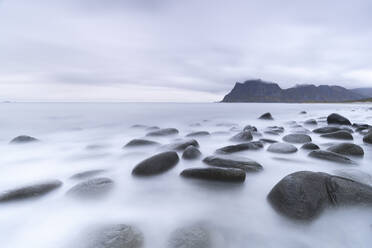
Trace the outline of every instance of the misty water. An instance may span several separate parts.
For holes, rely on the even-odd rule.
[[[241,152],[236,154],[258,161],[265,169],[257,173],[248,173],[244,184],[220,183],[180,178],[182,169],[197,167],[207,167],[201,160],[191,161],[181,160],[174,168],[161,175],[143,178],[133,177],[131,173],[136,164],[146,158],[163,150],[157,147],[122,149],[123,145],[135,138],[146,137],[146,128],[132,126],[138,124],[149,126],[172,127],[179,129],[179,135],[148,139],[167,144],[193,131],[210,131],[212,136],[196,138],[203,156],[213,155],[216,149],[233,143],[228,139],[248,124],[256,126],[261,132],[265,127],[276,125],[285,127],[285,132],[279,136],[263,134],[265,138],[280,140],[282,136],[292,132],[290,120],[302,125],[305,120],[313,118],[319,121],[318,127],[327,125],[323,117],[335,111],[347,117],[353,122],[371,124],[372,112],[366,104],[225,104],[211,103],[195,104],[157,103],[0,103],[0,192],[22,186],[53,179],[63,181],[62,187],[38,199],[0,204],[0,243],[2,248],[23,248],[27,247],[48,248],[80,247],[84,232],[88,229],[109,223],[126,224],[134,226],[143,231],[146,248],[165,248],[170,235],[175,229],[197,223],[206,223],[212,230],[216,248],[279,247],[370,247],[372,240],[372,210],[356,207],[328,209],[313,222],[307,224],[294,222],[278,214],[269,204],[266,197],[274,185],[285,176],[296,171],[306,170],[332,173],[338,169],[345,169],[351,166],[317,160],[307,156],[308,152],[300,149],[297,153],[285,155],[266,152],[267,144],[262,150]],[[68,190],[82,180],[70,179],[73,174],[95,169],[106,170],[100,176],[111,178],[115,182],[113,190],[104,198],[87,200],[77,199],[66,196]],[[354,133],[354,143],[361,145],[366,153],[362,159],[353,158],[358,164],[353,168],[372,174],[372,147],[363,143],[361,134]],[[42,142],[22,145],[10,145],[9,141],[22,133],[38,138]],[[327,143],[336,141],[323,138],[311,132],[313,142],[326,149]],[[271,111],[275,121],[258,120],[259,115]],[[316,127],[303,126],[311,130]],[[300,114],[304,109],[308,114]]]

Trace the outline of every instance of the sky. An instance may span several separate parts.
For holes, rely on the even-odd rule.
[[[258,78],[277,83],[283,88],[305,83],[341,85],[347,88],[372,87],[372,0],[314,0],[310,1],[292,0],[85,0],[0,0],[0,100],[21,101],[126,101],[135,102],[150,101],[203,102],[218,101],[231,90],[235,83]]]

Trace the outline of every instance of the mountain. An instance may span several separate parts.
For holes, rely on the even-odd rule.
[[[356,88],[351,90],[355,93],[360,94],[367,97],[372,97],[372,88]]]
[[[266,82],[259,79],[249,80],[242,83],[237,82],[232,90],[223,98],[222,102],[291,102],[295,103],[306,102],[336,102],[357,100],[366,98],[366,96],[360,94],[339,86],[334,86],[324,85],[316,86],[311,84],[297,85],[294,87],[286,89],[282,89],[278,84],[270,82]]]

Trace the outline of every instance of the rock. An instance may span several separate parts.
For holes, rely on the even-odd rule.
[[[324,209],[332,206],[357,205],[372,205],[372,187],[344,178],[335,176],[325,173],[305,171],[300,171],[288,175],[276,184],[269,194],[268,199],[272,206],[280,213],[287,217],[298,220],[309,221],[314,219],[319,216]]]
[[[248,125],[244,127],[243,131],[250,131],[251,133],[258,132],[257,128],[254,126]]]
[[[317,145],[313,143],[309,142],[310,143],[307,143],[303,145],[302,145],[301,149],[308,150],[317,150],[321,148]]]
[[[216,132],[212,132],[211,135],[220,136],[225,136],[230,135],[230,132],[224,131],[214,131]]]
[[[368,125],[370,124],[357,123],[353,123],[353,125],[352,125],[355,129],[356,132],[360,132],[362,131],[371,129],[372,126]]]
[[[143,139],[134,139],[130,141],[122,148],[134,147],[143,146],[149,146],[160,145],[159,143],[154,141]]]
[[[144,237],[141,231],[134,227],[122,224],[117,225],[111,225],[100,228],[97,229],[88,233],[84,239],[78,242],[84,248],[144,248]]]
[[[311,119],[307,120],[303,123],[306,125],[317,125],[318,124],[316,120],[314,119]]]
[[[131,128],[137,128],[144,129],[148,127],[146,125],[138,124],[134,124],[136,125],[132,125]]]
[[[95,176],[104,172],[105,172],[105,170],[99,169],[95,170],[90,170],[82,172],[75,174],[69,178],[73,179],[84,179]]]
[[[305,134],[289,134],[283,137],[283,141],[285,141],[291,143],[299,143],[299,144],[311,142],[312,140],[310,136]]]
[[[273,143],[277,143],[278,141],[271,139],[263,138],[258,141],[260,141],[264,143],[268,143],[272,144]]]
[[[321,150],[317,150],[309,153],[310,158],[311,157],[329,161],[346,164],[352,164],[356,163],[354,162],[350,159],[349,158],[344,156],[337,153],[332,152],[328,151]]]
[[[271,113],[268,112],[264,114],[259,117],[259,119],[264,120],[273,120],[273,118],[271,114]]]
[[[257,150],[262,148],[263,147],[258,144],[260,143],[252,142],[247,142],[249,143],[244,143],[240,144],[227,146],[220,148],[216,150],[216,153],[222,154],[226,154],[243,151],[248,150]]]
[[[184,139],[186,140],[182,140],[163,146],[164,150],[165,149],[177,151],[182,151],[186,149],[186,148],[190,146],[199,147],[199,143],[194,139]]]
[[[33,137],[25,135],[21,135],[16,137],[9,142],[12,144],[22,144],[35,142],[39,142],[39,140]]]
[[[301,111],[300,114],[307,114],[307,112],[305,111]]]
[[[10,202],[36,198],[43,196],[58,188],[62,185],[62,182],[58,180],[50,180],[52,181],[47,181],[45,182],[32,185],[18,188],[7,191],[0,194],[0,203]]]
[[[277,135],[278,135],[284,132],[284,127],[276,126],[270,126],[266,128],[265,127],[264,133],[268,134]]]
[[[179,159],[179,158],[176,152],[172,151],[170,151],[166,152],[160,153],[144,160],[138,164],[137,164],[135,168],[133,169],[132,174],[136,176],[149,176],[153,175],[160,174],[172,168],[178,163]]]
[[[191,160],[192,159],[196,159],[200,157],[201,155],[201,151],[200,153],[199,149],[192,145],[191,145],[187,147],[183,153],[182,156],[183,159]]]
[[[153,131],[150,132],[145,135],[147,136],[164,136],[175,135],[179,133],[179,131],[177,129],[173,128],[164,128],[166,129],[161,129]]]
[[[255,172],[260,171],[263,169],[262,165],[261,165],[255,161],[251,160],[247,158],[234,156],[228,156],[220,155],[218,156],[209,156],[205,158],[204,158],[203,162],[207,164],[207,165],[226,168],[234,168],[243,170],[247,172]]]
[[[146,131],[153,131],[161,129],[157,126],[152,126],[147,128],[146,127]]]
[[[329,126],[324,127],[318,128],[313,130],[314,133],[323,134],[331,133],[336,132],[341,130],[341,128]]]
[[[277,142],[279,143],[274,143],[269,146],[267,150],[267,151],[275,153],[282,153],[284,154],[293,153],[297,152],[297,148],[294,146],[290,144],[286,143],[281,143]]]
[[[370,144],[372,144],[372,133],[370,133],[366,134],[363,138],[363,142]]]
[[[193,132],[186,135],[186,137],[198,137],[209,136],[210,134],[209,132],[205,131],[199,131],[197,132]]]
[[[102,177],[100,178],[95,178],[79,183],[71,188],[66,194],[70,196],[81,198],[89,199],[93,198],[97,198],[105,196],[109,191],[111,191],[114,185],[114,181],[108,178]]]
[[[229,169],[215,168],[194,168],[190,169],[186,169],[182,171],[181,176],[188,178],[193,178],[198,179],[215,181],[232,182],[244,182],[245,178],[246,175],[244,171],[239,169],[235,169],[227,168]]]
[[[242,142],[251,141],[253,138],[251,131],[242,131],[235,135],[230,139],[231,141]]]
[[[213,248],[212,239],[210,232],[205,228],[199,225],[195,225],[195,226],[186,227],[175,230],[171,235],[168,244],[167,248]]]
[[[347,140],[353,140],[353,137],[349,132],[345,131],[338,131],[336,132],[324,134],[321,135],[321,137],[328,138],[336,139]]]
[[[311,131],[301,126],[300,127],[296,127],[291,129],[291,132],[297,134],[307,134],[311,133]]]
[[[342,169],[334,170],[334,173],[339,176],[350,179],[354,181],[366,184],[371,186],[372,184],[372,175],[369,174],[365,172],[361,171],[357,169],[352,169],[348,168],[350,169]]]
[[[340,154],[345,155],[359,156],[363,156],[364,155],[364,151],[363,148],[358,145],[351,143],[342,143],[331,146],[327,150],[329,151]]]
[[[336,113],[334,113],[330,114],[327,118],[327,123],[330,124],[348,125],[351,125],[351,122],[346,118]]]

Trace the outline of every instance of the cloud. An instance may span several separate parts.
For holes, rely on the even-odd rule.
[[[372,30],[370,30],[372,5],[368,0],[345,1],[295,1],[291,0],[277,1],[271,0],[253,1],[235,0],[227,2],[221,0],[189,1],[159,0],[51,0],[17,1],[5,0],[0,3],[0,83],[3,90],[0,96],[5,99],[73,100],[131,100],[135,101],[172,100],[176,94],[180,101],[203,101],[218,100],[231,89],[235,82],[251,78],[259,78],[280,83],[281,87],[289,87],[299,83],[338,84],[348,87],[366,87],[372,85],[369,66],[371,59]],[[20,92],[20,85],[30,90]]]

